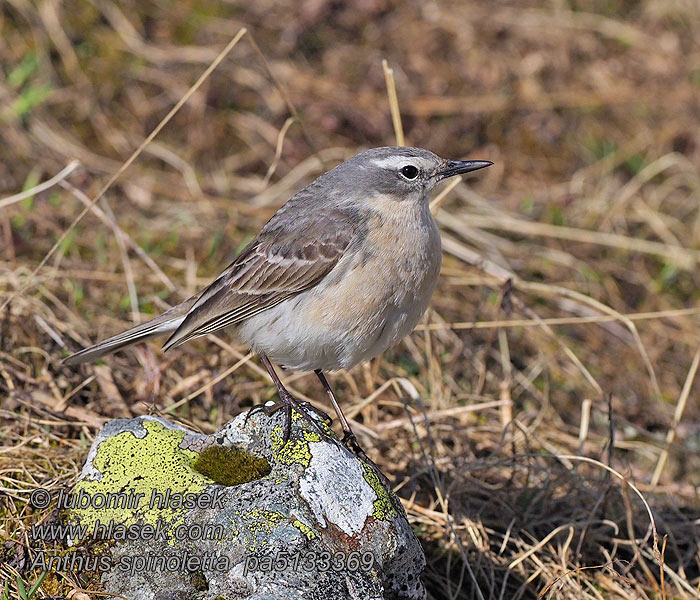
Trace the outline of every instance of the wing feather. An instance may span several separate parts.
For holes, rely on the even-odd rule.
[[[297,294],[314,286],[334,268],[354,238],[355,232],[352,220],[345,214],[335,211],[323,216],[315,215],[306,218],[306,223],[295,223],[289,234],[284,231],[284,225],[271,220],[261,233],[213,283],[203,291],[182,322],[163,346],[165,350],[183,343],[188,340],[233,325],[272,307]]]
[[[315,285],[333,270],[351,245],[358,245],[367,226],[370,211],[354,206],[337,193],[326,199],[325,206],[319,204],[319,200],[330,192],[321,186],[323,176],[290,199],[268,222],[257,237],[247,246],[215,281],[202,291],[150,321],[139,325],[68,357],[63,362],[70,365],[91,360],[133,344],[168,333],[172,334],[163,347],[166,349],[198,336],[235,324],[269,309]]]

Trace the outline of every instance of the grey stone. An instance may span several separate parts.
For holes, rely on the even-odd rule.
[[[136,600],[187,598],[201,600],[269,600],[423,599],[426,593],[419,578],[426,560],[398,499],[384,487],[374,470],[339,444],[321,438],[313,427],[295,412],[289,442],[282,440],[283,412],[268,416],[259,411],[248,418],[243,413],[213,435],[201,435],[157,417],[114,420],[106,424],[95,440],[72,495],[82,492],[98,505],[65,511],[64,518],[87,527],[97,545],[84,546],[108,555],[109,569],[100,575],[105,590]],[[86,545],[87,540],[75,539],[73,545]],[[318,419],[318,426],[327,429],[327,425]]]

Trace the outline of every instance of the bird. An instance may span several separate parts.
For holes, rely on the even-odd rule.
[[[421,147],[379,147],[363,151],[326,172],[290,198],[211,284],[165,313],[63,359],[65,366],[83,363],[155,337],[169,335],[163,346],[164,352],[195,338],[226,329],[257,354],[277,389],[279,401],[261,407],[268,416],[281,409],[285,412],[284,442],[288,441],[293,410],[313,422],[305,408],[284,386],[273,366],[316,373],[337,415],[343,431],[342,444],[365,456],[324,373],[348,368],[385,352],[413,330],[426,310],[437,283],[441,264],[441,237],[429,207],[431,192],[442,180],[491,166],[491,160],[446,160]]]

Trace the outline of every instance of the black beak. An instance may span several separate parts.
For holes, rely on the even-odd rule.
[[[440,180],[460,174],[462,174],[478,170],[492,165],[492,161],[482,161],[478,160],[474,161],[455,161],[449,160],[446,164],[445,168],[437,173],[437,175]]]

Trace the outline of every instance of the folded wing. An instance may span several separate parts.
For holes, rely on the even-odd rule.
[[[353,224],[344,214],[315,215],[304,224],[298,223],[293,227],[279,227],[272,220],[261,233],[211,285],[202,292],[181,323],[164,345],[165,350],[183,343],[192,338],[207,334],[235,324],[272,307],[297,294],[314,286],[334,268],[352,241],[354,233]]]

